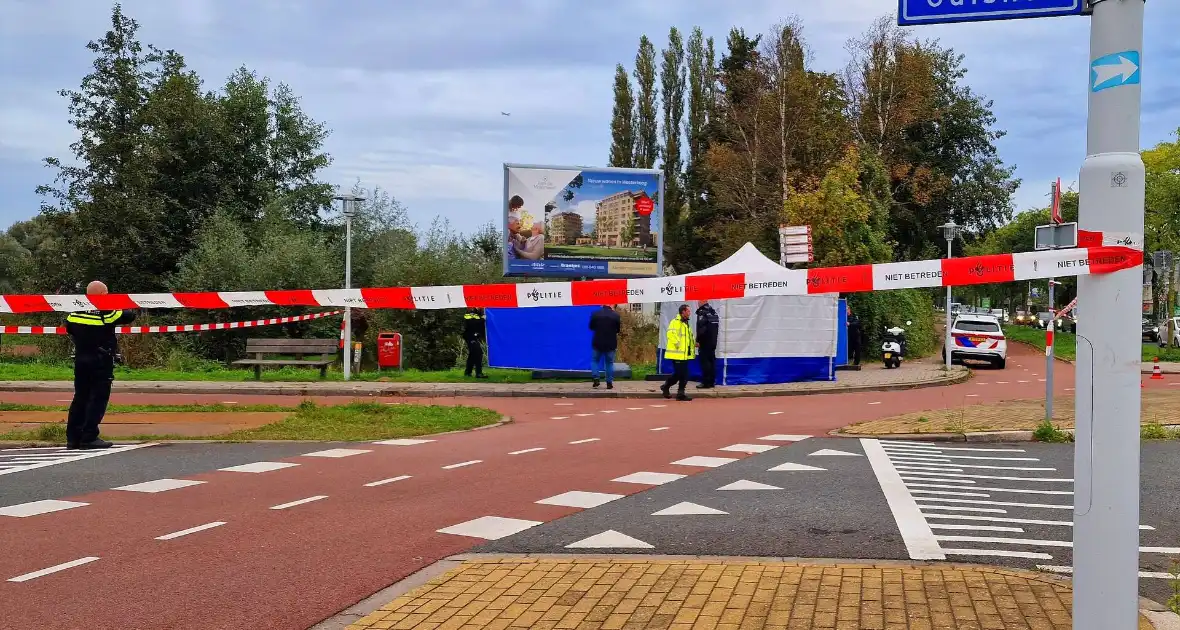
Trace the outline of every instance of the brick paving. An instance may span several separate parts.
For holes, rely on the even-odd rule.
[[[954,628],[988,630],[1070,630],[1071,592],[1067,582],[1029,572],[968,565],[935,565],[799,563],[751,561],[563,558],[562,559],[516,558],[470,560],[349,625],[349,630],[388,628],[430,630],[526,628],[576,630],[688,629],[715,630],[777,629],[782,630],[941,630]],[[1153,627],[1140,616],[1139,628]]]
[[[961,433],[985,431],[1032,430],[1043,421],[1045,412],[1043,400],[1037,399],[974,405],[913,413],[855,424],[841,429],[841,433],[861,435],[916,434],[925,433]],[[1144,390],[1142,394],[1141,422],[1145,424],[1180,425],[1180,392],[1165,390]],[[1054,422],[1060,429],[1074,428],[1074,396],[1054,398]]]

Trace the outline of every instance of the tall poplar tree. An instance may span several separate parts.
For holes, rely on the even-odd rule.
[[[611,124],[612,143],[608,163],[612,167],[634,167],[635,145],[635,130],[633,116],[635,105],[635,100],[629,76],[622,64],[617,64],[614,81],[614,103]]]
[[[636,135],[636,142],[634,154],[634,166],[640,168],[653,168],[659,149],[658,124],[656,105],[657,96],[656,79],[656,50],[650,39],[645,35],[640,38],[634,73],[638,92],[634,120]]]
[[[662,200],[664,212],[665,226],[673,226],[678,222],[684,200],[682,179],[683,173],[682,142],[686,76],[684,43],[679,31],[673,26],[669,33],[669,42],[662,55],[661,82],[663,93],[663,168],[665,193]]]

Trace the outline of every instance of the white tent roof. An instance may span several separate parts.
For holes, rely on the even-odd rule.
[[[770,274],[783,273],[786,269],[764,255],[751,243],[747,242],[740,249],[725,260],[709,268],[688,274],[689,275],[709,275],[743,273],[763,273]]]

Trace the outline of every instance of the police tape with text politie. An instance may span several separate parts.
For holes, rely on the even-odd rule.
[[[221,309],[245,306],[318,306],[403,309],[500,308],[645,303],[682,300],[723,299],[763,296],[847,293],[900,289],[974,285],[1116,272],[1141,266],[1143,258],[1141,247],[1125,247],[1118,237],[1098,238],[1096,246],[1010,254],[797,270],[785,269],[770,273],[665,276],[655,278],[448,286],[404,287],[348,289],[93,295],[0,295],[0,313],[72,312],[90,310],[143,309]]]

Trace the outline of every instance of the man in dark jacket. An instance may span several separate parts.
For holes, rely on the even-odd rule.
[[[74,395],[69,409],[66,432],[68,449],[98,449],[111,447],[113,443],[99,438],[99,426],[105,414],[109,401],[118,351],[118,344],[115,331],[116,326],[131,323],[136,315],[128,310],[105,311],[75,312],[67,316],[66,328],[75,348],[74,369]],[[88,285],[85,293],[89,296],[106,294],[108,290],[103,282],[93,281]]]
[[[719,316],[706,299],[702,300],[696,311],[697,319],[697,338],[699,346],[699,362],[702,376],[698,388],[706,389],[715,387],[716,363],[716,350],[719,334]]]
[[[593,333],[591,345],[592,349],[592,356],[591,373],[593,381],[592,387],[597,388],[600,383],[599,375],[605,372],[606,388],[613,389],[613,368],[617,346],[618,336],[621,329],[621,317],[610,305],[605,305],[590,316],[589,328]]]
[[[464,316],[463,338],[466,343],[468,354],[465,370],[465,377],[471,377],[474,370],[475,378],[480,379],[488,378],[483,373],[483,342],[486,336],[484,315],[480,309],[469,308]]]
[[[863,332],[861,323],[858,317],[849,308],[847,324],[848,334],[847,336],[849,356],[853,365],[859,366],[861,362],[863,347]]]

